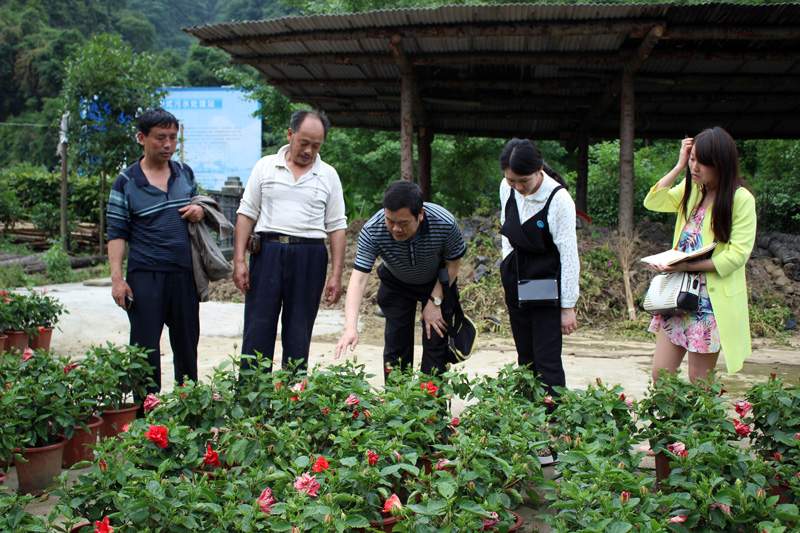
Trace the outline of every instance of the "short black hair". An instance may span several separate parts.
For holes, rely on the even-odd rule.
[[[422,212],[423,204],[423,197],[421,189],[417,184],[410,181],[402,180],[398,180],[389,185],[384,194],[382,207],[391,211],[397,211],[403,208],[408,208],[413,215],[417,216]]]
[[[330,121],[324,111],[312,109],[305,109],[293,112],[290,119],[290,127],[293,132],[297,132],[305,119],[309,116],[316,117],[322,123],[324,131],[324,138],[327,138],[327,133],[331,126]]]
[[[137,129],[146,136],[153,127],[162,127],[166,128],[172,126],[179,128],[179,122],[175,116],[162,108],[158,107],[145,110],[137,119]]]

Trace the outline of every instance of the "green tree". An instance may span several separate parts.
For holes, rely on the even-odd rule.
[[[144,53],[137,54],[117,35],[101,34],[91,39],[67,62],[63,96],[64,108],[71,112],[73,159],[84,172],[99,176],[101,252],[104,238],[104,206],[107,180],[140,154],[140,149],[134,141],[135,127],[134,118],[141,109],[157,106],[163,96],[163,88],[172,81],[170,71],[158,67],[159,63],[152,55]]]

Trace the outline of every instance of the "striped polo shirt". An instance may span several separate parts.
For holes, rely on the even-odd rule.
[[[107,240],[125,239],[129,246],[127,271],[170,271],[191,270],[192,266],[190,242],[187,221],[182,219],[178,210],[189,204],[192,197],[198,193],[192,168],[175,161],[169,161],[171,174],[168,181],[168,190],[165,192],[149,183],[140,166],[141,159],[120,173],[111,189],[107,209]]]
[[[455,218],[449,211],[436,204],[425,202],[423,208],[425,216],[415,236],[405,241],[398,241],[393,238],[386,224],[384,210],[380,209],[364,225],[359,233],[354,268],[365,273],[370,273],[377,258],[381,258],[383,263],[392,275],[402,282],[410,284],[423,284],[435,279],[442,261],[459,259],[466,253],[466,245]]]

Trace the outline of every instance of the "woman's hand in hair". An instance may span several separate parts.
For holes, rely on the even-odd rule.
[[[569,335],[577,330],[577,322],[576,313],[574,308],[561,308],[561,330],[563,335]]]
[[[678,162],[676,166],[682,170],[686,168],[688,164],[691,151],[693,146],[694,140],[693,138],[684,138],[681,143],[681,145]]]

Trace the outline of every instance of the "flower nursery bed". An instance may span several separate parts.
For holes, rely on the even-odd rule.
[[[564,390],[556,397],[547,395],[531,372],[508,366],[495,375],[470,378],[456,371],[433,377],[414,372],[390,371],[383,389],[372,388],[362,367],[349,363],[310,372],[269,371],[270,361],[254,359],[244,371],[235,359],[218,367],[208,382],[188,383],[167,394],[146,396],[143,416],[124,426],[118,436],[99,440],[87,461],[77,463],[47,490],[59,499],[47,517],[24,512],[33,497],[0,491],[0,530],[27,531],[380,531],[459,532],[520,530],[519,505],[534,509],[553,531],[792,531],[800,527],[800,516],[794,502],[800,491],[798,464],[800,460],[800,388],[774,377],[751,388],[743,398],[730,398],[716,381],[691,385],[677,376],[663,375],[639,402],[631,401],[620,387],[598,383],[583,390]],[[2,359],[4,373],[30,371],[30,363],[16,355]],[[658,470],[640,469],[645,453],[635,446],[645,440],[657,456]],[[546,475],[539,458],[547,447],[559,453],[553,474]],[[144,354],[109,346],[101,349],[115,357],[144,358]],[[455,396],[466,400],[466,408],[455,418],[448,407]],[[64,376],[93,363],[90,355]]]

